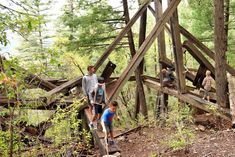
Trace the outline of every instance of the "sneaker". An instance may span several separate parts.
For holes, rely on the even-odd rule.
[[[108,141],[109,143],[109,145],[114,145],[116,143],[112,140]]]
[[[97,124],[94,124],[93,127],[96,131],[97,129]]]
[[[232,124],[232,129],[235,129],[235,123]]]
[[[90,123],[89,125],[90,129],[94,129],[94,127],[93,123]]]

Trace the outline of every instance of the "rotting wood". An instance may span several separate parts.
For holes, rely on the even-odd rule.
[[[136,91],[135,108],[135,112],[134,114],[136,119],[139,113],[140,109],[140,105],[141,103],[145,105],[146,105],[146,104],[145,100],[141,101],[140,101],[139,97],[143,97],[144,95],[143,86],[142,84],[140,68],[137,68],[135,71],[136,87]],[[136,53],[135,46],[133,36],[133,35],[131,28],[127,34],[128,36],[129,47],[131,54],[132,58]],[[127,0],[123,0],[123,5],[125,20],[126,24],[128,24],[130,20],[129,15],[128,4]]]
[[[181,26],[180,25],[180,30],[181,34],[194,44],[203,52],[207,54],[210,58],[214,60],[215,56],[215,53],[212,51],[206,46],[195,37],[184,28]],[[235,69],[231,67],[227,62],[226,65],[226,70],[233,76],[235,76]]]
[[[161,89],[163,86],[163,77],[162,72],[161,72],[163,68],[166,68],[166,66],[160,62],[161,60],[165,60],[167,58],[166,55],[165,35],[164,29],[163,29],[159,35],[158,38],[158,50],[159,60],[158,59],[160,70],[160,79]],[[158,93],[158,95],[156,99],[156,105],[159,110],[158,109],[157,114],[160,118],[160,114],[164,112],[165,112],[165,108],[167,111],[168,103],[168,95],[165,93]],[[163,13],[162,4],[160,0],[154,0],[155,8],[155,10],[157,10],[155,14],[156,23],[159,20]]]
[[[212,77],[215,79],[215,69],[214,67],[198,49],[189,41],[184,41],[183,46],[199,63],[199,64],[203,65],[202,64],[204,65],[206,69],[210,70],[211,72]]]
[[[82,77],[78,77],[76,78],[75,78],[59,86],[58,86],[52,90],[48,92],[47,92],[46,96],[49,100],[51,96],[60,92],[66,93],[67,92],[72,88],[76,86],[81,85],[82,81]]]
[[[183,93],[187,93],[186,92],[185,72],[183,60],[183,54],[181,40],[179,27],[178,14],[177,8],[173,14],[173,15],[170,19],[170,24],[172,36],[173,49],[175,61],[175,67],[176,71],[177,79],[176,78],[177,85],[179,92]]]
[[[224,110],[223,110],[214,104],[217,111],[216,111],[205,106],[207,103],[207,105],[211,104],[189,93],[182,94],[178,93],[175,89],[172,89],[165,87],[162,89],[161,90],[160,83],[157,82],[152,80],[153,79],[146,79],[148,78],[144,79],[144,83],[145,85],[158,91],[162,90],[161,91],[163,92],[176,97],[185,102],[186,102],[195,107],[210,113],[216,114],[216,116],[218,116],[228,121],[232,121],[231,120],[230,116],[228,116],[228,111]],[[225,114],[227,115],[223,114],[223,113],[227,113]],[[224,112],[222,113],[219,112]]]
[[[170,18],[180,2],[180,0],[174,0],[176,1],[172,1],[168,8],[166,10],[163,14],[163,15],[158,21],[151,32],[148,36],[145,41],[139,49],[135,56],[133,58],[130,62],[128,66],[121,75],[116,85],[112,91],[111,92],[109,98],[109,100],[112,100],[115,96],[121,89],[127,81],[131,75],[137,67],[143,58],[145,54],[157,37],[163,28],[165,24],[169,19]]]
[[[141,77],[137,76],[139,77],[138,85],[136,89],[137,91],[135,92],[139,95],[136,95],[136,103],[140,103],[135,105],[137,106],[135,107],[140,107],[140,111],[145,118],[149,117],[148,116],[148,111],[146,102],[146,98],[144,90],[144,88]],[[144,42],[146,38],[146,34],[147,20],[147,8],[143,13],[140,18],[139,36],[139,43],[138,47],[142,47],[141,46]],[[139,72],[139,75],[143,75],[144,71],[144,65],[145,63],[144,56],[138,67],[137,68]],[[134,56],[133,54],[132,58]],[[134,115],[137,116],[137,115],[138,114]]]

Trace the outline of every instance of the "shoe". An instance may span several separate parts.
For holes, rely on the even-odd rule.
[[[108,141],[109,143],[109,145],[114,145],[116,143],[112,140]]]
[[[94,129],[94,127],[93,123],[90,123],[89,125],[90,129]]]
[[[97,129],[97,124],[94,124],[93,127],[96,131]]]
[[[232,124],[232,129],[235,129],[235,123]]]

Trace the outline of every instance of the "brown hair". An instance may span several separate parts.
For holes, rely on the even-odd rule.
[[[95,68],[94,67],[93,65],[89,65],[87,68],[88,72],[91,68]]]
[[[118,102],[116,101],[112,101],[111,104],[116,107],[118,106]]]

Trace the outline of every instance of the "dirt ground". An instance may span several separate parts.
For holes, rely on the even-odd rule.
[[[122,149],[122,157],[153,157],[157,156],[170,157],[235,157],[235,133],[230,129],[216,131],[213,129],[209,129],[201,130],[195,129],[195,139],[192,145],[189,146],[189,150],[187,153],[184,149],[182,150],[173,150],[163,143],[164,139],[173,131],[161,128],[155,127],[157,128],[144,128],[139,131],[130,134],[124,137],[117,139],[118,146]]]

